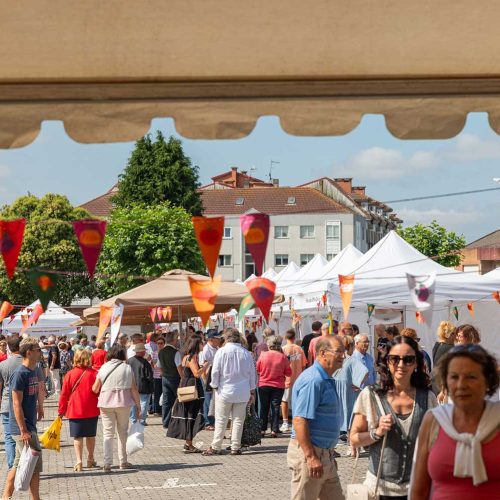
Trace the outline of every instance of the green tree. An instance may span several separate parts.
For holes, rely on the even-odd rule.
[[[183,208],[170,206],[168,201],[152,207],[137,205],[126,208],[116,208],[112,212],[103,249],[97,269],[103,274],[99,279],[102,298],[117,294],[144,283],[144,280],[138,280],[133,276],[157,277],[169,270],[179,268],[202,273],[205,268],[194,232],[191,217]]]
[[[464,247],[466,243],[463,235],[458,235],[454,232],[448,231],[434,220],[430,225],[416,224],[416,225],[398,229],[398,234],[404,238],[409,243],[426,256],[432,257],[437,256],[436,261],[440,264],[447,267],[451,267],[459,265],[462,257],[461,251]]]
[[[32,194],[18,198],[12,205],[1,207],[0,216],[3,220],[10,220],[24,217],[27,221],[24,239],[18,263],[18,268],[27,269],[38,267],[49,270],[84,273],[86,269],[71,223],[75,220],[92,218],[86,210],[73,207],[65,196],[54,194],[48,194],[39,199]],[[16,271],[13,280],[9,280],[1,262],[0,270],[0,298],[16,304],[28,305],[37,298],[24,271]],[[53,300],[63,306],[69,306],[75,297],[95,297],[97,293],[95,283],[89,280],[89,276],[71,275],[62,275],[58,283]]]
[[[183,150],[181,141],[171,136],[167,142],[161,132],[157,131],[156,140],[152,140],[150,134],[137,141],[124,171],[119,177],[119,190],[112,200],[116,207],[126,207],[137,204],[151,206],[168,201],[173,206],[183,207],[190,215],[202,215],[202,204],[200,195],[197,190],[200,186],[198,171],[198,167],[191,164],[190,158],[186,156]]]

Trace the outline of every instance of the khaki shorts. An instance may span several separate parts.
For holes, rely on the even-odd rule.
[[[289,406],[291,406],[292,400],[292,388],[286,388],[282,397],[282,402],[288,403]]]
[[[17,468],[19,463],[22,451],[24,447],[24,443],[20,436],[15,436],[16,446],[16,452],[14,461],[13,468]],[[40,443],[37,435],[35,432],[31,432],[30,447],[38,451],[42,451]],[[38,473],[42,472],[42,453],[40,453],[39,458],[35,467],[34,473],[38,472]]]

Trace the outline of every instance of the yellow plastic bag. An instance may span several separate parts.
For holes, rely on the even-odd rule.
[[[62,418],[59,416],[57,416],[50,426],[42,435],[39,440],[43,448],[50,449],[60,452],[60,438],[62,426]]]

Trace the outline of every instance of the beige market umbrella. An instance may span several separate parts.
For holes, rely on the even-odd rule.
[[[176,269],[168,272],[155,280],[103,301],[101,304],[108,306],[116,304],[124,304],[124,310],[122,324],[132,325],[151,323],[149,312],[150,307],[167,306],[172,306],[172,321],[178,321],[190,317],[197,316],[192,301],[188,279],[188,275],[201,280],[209,278],[188,271]],[[248,293],[248,289],[243,285],[232,282],[221,282],[219,292],[213,313],[226,312],[233,308],[238,308],[244,296]],[[98,324],[99,318],[99,306],[84,309],[82,324],[89,325]],[[274,299],[278,301],[283,299],[279,296]]]

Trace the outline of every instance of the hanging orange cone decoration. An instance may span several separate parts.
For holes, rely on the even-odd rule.
[[[10,280],[12,279],[16,268],[23,240],[26,221],[24,218],[12,221],[0,221],[0,248],[7,274]]]
[[[266,321],[269,322],[270,310],[274,299],[276,287],[276,283],[266,278],[259,277],[246,281],[245,285],[249,291],[256,305],[260,310]]]
[[[354,287],[354,283],[355,275],[339,275],[339,281],[340,295],[343,307],[344,317],[344,321],[347,321],[349,313],[352,297]]]
[[[473,303],[468,303],[467,306],[467,308],[469,312],[472,315],[470,316],[474,316],[474,307]]]
[[[240,221],[241,230],[244,237],[247,249],[251,254],[255,264],[255,272],[256,276],[260,276],[262,273],[269,233],[269,227],[270,223],[268,215],[260,213],[250,214],[241,216]]]
[[[93,278],[98,259],[101,252],[105,236],[107,221],[91,220],[80,220],[73,222],[73,226],[81,251],[83,258],[85,262],[91,279]]]
[[[156,308],[150,308],[149,310],[149,314],[153,323],[155,323],[156,317]]]
[[[198,280],[189,276],[188,277],[193,303],[196,311],[202,321],[203,326],[205,326],[209,320],[212,313],[215,307],[215,303],[219,289],[221,280],[221,276],[217,276],[212,280]]]
[[[101,304],[100,307],[99,325],[97,337],[97,343],[103,337],[106,330],[110,323],[113,312],[113,307],[106,306]]]
[[[419,324],[424,324],[425,322],[423,315],[420,311],[416,311],[415,316],[416,314],[416,319]]]
[[[492,293],[492,297],[500,304],[500,292],[498,291],[496,291]]]
[[[211,218],[199,216],[194,216],[192,220],[196,237],[204,260],[209,273],[212,278],[214,277],[218,260],[224,229],[224,217],[213,217]]]
[[[167,321],[171,321],[172,317],[172,308],[171,306],[167,306],[167,317]]]
[[[10,313],[14,308],[14,307],[11,303],[7,301],[3,301],[1,306],[0,309],[0,322],[4,320]]]
[[[26,321],[23,321],[23,325],[21,331],[20,329],[19,335],[22,336],[24,332],[36,323],[41,315],[42,315],[44,311],[42,305],[37,303],[29,316]]]

